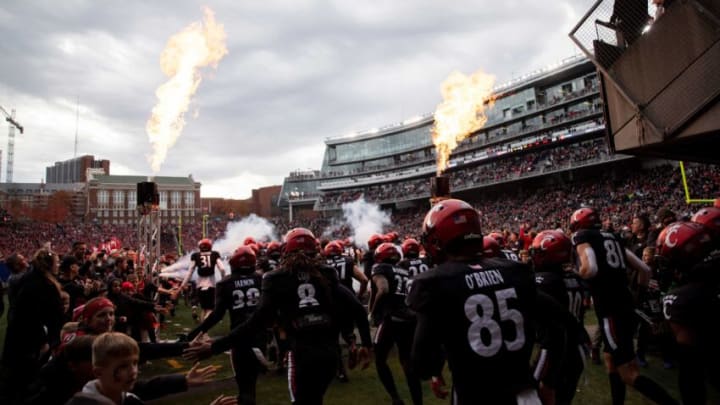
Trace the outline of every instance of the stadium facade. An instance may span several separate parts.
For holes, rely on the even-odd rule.
[[[600,166],[632,158],[609,153],[605,137],[605,126],[598,77],[594,66],[586,57],[567,58],[562,63],[525,75],[518,79],[495,88],[496,101],[487,111],[488,123],[460,144],[452,153],[447,174],[451,179],[452,195],[472,200],[473,195],[491,186],[544,177],[554,173],[573,172],[583,168]],[[321,171],[292,173],[285,179],[278,204],[284,209],[312,208],[315,212],[328,213],[340,209],[343,203],[355,200],[360,196],[385,208],[398,209],[427,204],[430,197],[430,178],[436,174],[436,158],[431,136],[433,114],[425,114],[391,125],[342,137],[326,139]]]

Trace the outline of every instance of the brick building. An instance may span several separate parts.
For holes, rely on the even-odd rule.
[[[149,180],[146,176],[106,175],[98,175],[90,174],[87,184],[86,191],[87,202],[86,219],[108,224],[123,224],[136,222],[138,217],[137,208],[137,183]],[[183,223],[201,222],[202,218],[200,193],[201,183],[195,181],[192,176],[184,177],[174,177],[158,176],[153,179],[158,188],[160,212],[162,222],[176,224],[181,217]]]

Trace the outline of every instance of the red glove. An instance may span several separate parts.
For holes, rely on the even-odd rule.
[[[448,392],[445,388],[445,382],[443,376],[434,376],[431,380],[431,389],[436,398],[444,399],[448,396]]]

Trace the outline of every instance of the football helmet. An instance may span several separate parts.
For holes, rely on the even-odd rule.
[[[485,236],[483,239],[483,256],[488,257],[501,257],[501,247],[497,239],[491,236]]]
[[[582,229],[600,229],[602,225],[598,212],[593,208],[585,207],[577,210],[571,215],[570,223],[570,227],[571,233]]]
[[[399,235],[397,232],[393,231],[390,232],[384,235],[385,237],[385,241],[393,243],[397,241],[399,237]]]
[[[260,254],[260,248],[257,243],[250,243],[252,244],[244,245],[252,249],[256,256]]]
[[[376,234],[372,234],[368,240],[368,249],[371,251],[375,251],[376,249],[380,244],[385,242],[384,235]]]
[[[256,254],[254,250],[249,246],[239,246],[234,252],[232,256],[229,261],[231,269],[251,269],[254,271],[256,263]]]
[[[482,243],[483,238],[479,214],[471,205],[464,201],[456,199],[448,199],[439,202],[428,211],[423,221],[421,242],[429,256],[436,258],[441,257],[450,245],[460,240],[477,240]]]
[[[281,245],[280,243],[276,241],[272,241],[267,245],[266,252],[267,256],[274,259],[278,259],[280,256],[282,252]]]
[[[720,197],[718,198],[716,198],[714,202],[714,207],[716,208],[720,208]]]
[[[243,244],[245,246],[252,244],[257,244],[256,240],[253,237],[249,236],[244,239]]]
[[[506,241],[505,237],[502,233],[498,232],[491,232],[488,236],[496,241],[500,249],[504,248],[506,245]]]
[[[378,246],[374,253],[374,257],[375,263],[383,263],[396,264],[401,258],[400,252],[397,248],[393,243],[385,242]]]
[[[541,268],[545,266],[563,264],[571,261],[572,253],[572,245],[571,241],[564,233],[554,230],[545,230],[536,235],[529,250],[532,260],[536,267]]]
[[[326,257],[336,257],[342,255],[344,249],[340,241],[330,241],[325,247],[323,252]]]
[[[694,222],[699,223],[709,228],[716,238],[720,236],[720,208],[711,207],[707,207],[701,209],[692,216],[691,221]]]
[[[403,255],[410,258],[415,258],[419,257],[420,251],[420,243],[416,240],[412,238],[408,238],[403,242],[401,246]]]
[[[694,265],[706,258],[713,248],[712,238],[710,233],[710,229],[701,224],[694,222],[674,222],[662,230],[658,237],[656,244],[656,254],[663,259],[660,263],[669,265],[680,270],[688,270]]]
[[[209,238],[204,238],[198,242],[198,247],[200,251],[210,251],[212,248],[212,242]]]
[[[319,246],[315,237],[311,231],[305,228],[294,228],[287,232],[285,236],[284,252],[285,254],[297,252],[303,253],[307,255],[313,255],[317,254]]]

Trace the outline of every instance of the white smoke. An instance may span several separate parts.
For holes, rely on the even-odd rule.
[[[380,209],[378,205],[366,202],[363,195],[358,200],[348,203],[342,205],[343,214],[347,223],[351,227],[352,237],[355,245],[365,250],[369,249],[367,243],[370,236],[376,233],[383,233],[383,228],[391,224],[390,215]]]
[[[321,239],[333,239],[341,232],[342,228],[346,225],[344,221],[337,218],[332,218],[330,224],[325,228],[320,236]]]
[[[213,250],[217,251],[223,256],[230,255],[237,248],[241,246],[247,237],[251,237],[258,241],[267,241],[278,240],[274,225],[267,220],[254,214],[251,215],[243,218],[238,222],[229,222],[224,237],[213,242]]]
[[[236,222],[229,222],[223,237],[213,242],[212,249],[220,253],[226,270],[227,275],[230,269],[227,259],[237,248],[241,246],[247,237],[251,237],[258,241],[267,241],[278,240],[276,234],[274,225],[265,219],[253,214]],[[177,262],[163,269],[162,273],[162,277],[184,278],[190,265],[190,253],[178,259]],[[219,279],[220,273],[216,270],[216,279]],[[194,280],[197,275],[193,275]]]

